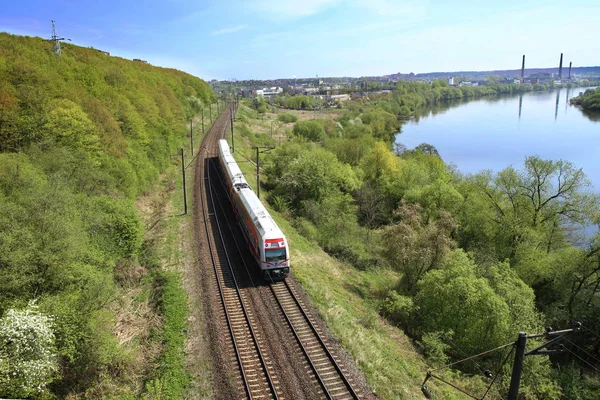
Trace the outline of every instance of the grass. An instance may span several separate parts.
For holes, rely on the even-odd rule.
[[[275,212],[263,201],[269,211],[290,242],[292,269],[294,275],[312,300],[321,317],[364,374],[370,387],[376,395],[383,399],[416,399],[425,398],[419,389],[429,368],[418,348],[398,327],[393,326],[378,315],[380,296],[394,286],[401,277],[393,271],[382,269],[369,269],[361,271],[328,255],[314,242],[308,240],[298,233],[291,222]],[[247,162],[252,139],[247,132],[260,132],[265,122],[247,117],[245,123],[235,123],[236,151],[234,155],[251,186],[255,186],[253,176],[256,167]],[[463,399],[464,395],[431,380],[428,384],[437,399]],[[478,378],[468,379],[449,372],[444,376],[478,393],[482,383]],[[277,114],[265,113],[266,121],[277,118]],[[249,116],[252,112],[240,106],[241,115]],[[261,188],[261,198],[267,198],[268,192]]]
[[[185,356],[184,351],[186,322],[188,313],[187,306],[187,296],[181,284],[181,276],[175,272],[158,270],[154,275],[154,284],[160,286],[156,289],[158,293],[157,304],[164,318],[164,322],[162,332],[163,350],[158,362],[158,367],[155,372],[156,377],[146,384],[147,391],[144,397],[151,399],[181,399],[186,392],[190,379],[185,367]]]
[[[193,262],[190,249],[185,246],[193,242],[192,215],[193,159],[189,146],[189,137],[184,143],[185,164],[190,166],[186,171],[188,214],[184,214],[183,181],[181,171],[181,159],[179,154],[172,156],[173,162],[149,196],[149,211],[152,215],[147,223],[150,227],[145,240],[145,263],[151,268],[151,304],[162,320],[162,325],[155,331],[153,340],[160,343],[160,351],[148,376],[142,398],[150,399],[212,398],[211,366],[209,360],[189,360],[196,355],[186,356],[188,321],[193,307],[201,307],[193,297],[189,297],[184,284],[184,264]],[[201,140],[201,123],[196,124],[194,141],[196,149]],[[205,131],[209,129],[211,125],[205,114]],[[195,323],[202,325],[202,320]]]

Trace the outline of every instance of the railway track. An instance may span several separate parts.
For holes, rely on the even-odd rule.
[[[267,339],[261,337],[244,291],[240,289],[240,282],[251,282],[251,287],[256,287],[252,278],[253,260],[246,265],[245,255],[240,246],[246,246],[245,242],[237,243],[234,232],[238,221],[223,206],[223,196],[217,200],[217,189],[211,184],[220,179],[220,174],[210,171],[215,168],[211,163],[215,159],[218,140],[226,135],[229,125],[229,108],[215,123],[204,139],[202,147],[205,153],[201,168],[201,174],[203,181],[201,198],[204,223],[216,285],[224,312],[224,319],[231,338],[232,352],[239,370],[238,392],[251,399],[283,399],[278,379],[268,355],[261,349],[268,349]],[[289,340],[296,343],[304,360],[308,374],[315,387],[314,393],[319,393],[319,397],[338,400],[347,399],[359,399],[359,395],[353,388],[351,378],[348,378],[344,367],[330,350],[323,335],[294,289],[287,281],[269,283],[273,300],[281,312],[282,325],[287,325],[289,332]],[[240,259],[246,268],[236,268],[232,263],[227,243],[235,242]],[[216,209],[218,204],[221,212]]]
[[[245,306],[244,296],[239,287],[235,272],[229,256],[219,220],[215,211],[215,203],[212,189],[210,167],[211,153],[217,140],[228,127],[228,111],[223,122],[223,114],[211,129],[206,139],[206,144],[213,144],[212,148],[205,147],[206,154],[201,171],[204,181],[201,199],[208,246],[212,262],[215,280],[223,308],[227,326],[230,334],[233,348],[240,374],[238,389],[250,399],[279,399],[276,389],[277,382],[270,371],[268,366],[269,362],[261,350],[259,337],[253,327],[253,315]]]
[[[359,399],[358,393],[354,389],[343,367],[329,349],[318,327],[313,323],[302,302],[291,285],[286,281],[280,282],[271,282],[270,287],[274,297],[282,312],[295,338],[299,344],[317,380],[323,391],[325,398],[338,400]]]

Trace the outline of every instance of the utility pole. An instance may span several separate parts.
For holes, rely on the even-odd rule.
[[[508,400],[517,400],[518,395],[520,386],[520,383],[523,367],[525,352],[527,340],[527,334],[524,332],[519,332],[519,336],[516,343],[516,349],[513,367],[508,396]]]
[[[194,154],[194,150],[193,135],[193,120],[190,120],[190,131],[191,149],[191,155],[193,158]]]
[[[184,154],[184,150],[185,149],[181,148],[181,154],[182,174],[183,186],[184,206],[184,214],[187,214],[187,205],[186,186],[185,167]]]
[[[430,379],[435,379],[465,394],[473,399],[485,399],[500,372],[508,360],[514,348],[515,353],[507,400],[517,400],[519,397],[519,392],[525,357],[536,355],[548,355],[570,351],[561,342],[566,339],[566,336],[575,333],[581,332],[582,326],[580,322],[576,322],[574,328],[555,331],[550,327],[546,328],[546,332],[537,334],[528,335],[524,332],[519,332],[517,341],[509,343],[450,364],[437,369],[428,371],[426,376],[421,386],[421,390],[424,396],[429,399],[433,398],[432,394],[429,388],[426,384]],[[460,363],[503,349],[508,347],[514,347],[507,353],[502,365],[488,387],[483,397],[473,395],[462,388],[435,374],[435,372]],[[540,339],[543,338],[547,340],[544,343],[528,351],[526,349],[528,339]],[[494,375],[488,370],[482,371],[486,377],[490,378]]]
[[[508,396],[508,400],[517,400],[519,395],[520,383],[523,367],[524,357],[535,355],[547,355],[564,352],[564,347],[560,342],[564,339],[566,335],[573,333],[577,333],[581,331],[581,322],[575,322],[575,328],[555,331],[553,331],[549,327],[545,333],[528,335],[524,332],[519,332],[519,336],[516,342],[516,350]],[[549,339],[545,343],[525,353],[526,347],[527,339],[534,339],[537,338],[544,338]]]
[[[259,162],[260,164],[259,154],[261,153],[270,151],[274,147],[266,146],[255,146],[257,147],[252,147],[257,150],[256,151],[256,175],[257,185],[256,191],[258,199],[260,200],[260,177]],[[265,149],[263,152],[259,151],[259,149]]]
[[[256,150],[256,169],[257,189],[257,196],[260,201],[260,185],[259,176],[260,178],[259,171],[259,148],[257,145]]]
[[[202,132],[204,136],[205,133],[204,116],[204,107],[202,107]]]
[[[234,143],[234,122],[233,103],[230,108],[230,118],[231,134],[232,150],[232,154],[235,150]]]

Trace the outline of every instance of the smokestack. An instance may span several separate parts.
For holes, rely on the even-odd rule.
[[[563,53],[561,53],[559,67],[559,80],[563,79],[562,78],[562,69],[563,57]]]
[[[568,78],[570,81],[571,77],[571,72],[572,62],[570,62],[569,67],[568,74]]]
[[[522,61],[521,78],[521,82],[523,82],[524,77],[525,61],[525,55],[523,55]]]

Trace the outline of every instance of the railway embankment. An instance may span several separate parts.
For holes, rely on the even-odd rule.
[[[417,343],[413,341],[400,329],[392,325],[379,315],[379,299],[382,293],[386,293],[400,278],[396,272],[387,269],[361,270],[326,253],[315,241],[308,239],[299,232],[287,214],[275,211],[267,202],[263,202],[288,239],[291,251],[292,275],[312,312],[319,317],[332,342],[346,358],[346,364],[355,366],[357,375],[364,377],[369,389],[378,397],[383,399],[402,398],[421,398],[420,385],[429,368]],[[240,106],[235,126],[235,158],[251,186],[255,188],[256,168],[253,147],[260,145],[267,145],[271,136],[271,124],[276,125],[277,114],[267,113],[261,116],[247,108]],[[274,130],[272,138],[277,146],[290,138],[293,124],[281,124]],[[448,399],[459,399],[461,395],[440,386],[437,391]],[[266,199],[269,195],[268,184],[261,188],[261,198]],[[336,118],[339,113],[320,113],[319,118]],[[301,112],[297,112],[301,118],[313,118],[312,113],[303,116]],[[467,378],[463,382],[469,384]]]

